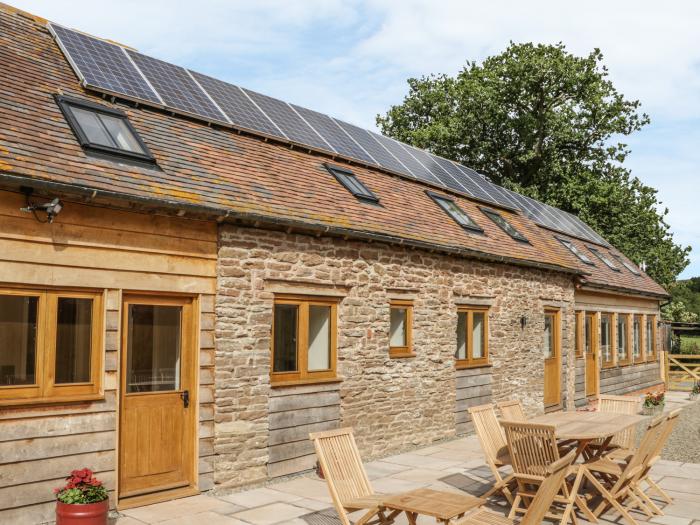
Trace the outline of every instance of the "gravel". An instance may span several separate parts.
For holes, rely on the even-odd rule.
[[[679,418],[679,420],[662,453],[662,459],[674,461],[694,463],[700,463],[700,402],[695,402],[684,406]],[[643,424],[638,425],[638,440],[646,427],[644,424]]]

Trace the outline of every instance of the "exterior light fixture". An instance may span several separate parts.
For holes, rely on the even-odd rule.
[[[27,205],[19,210],[23,212],[32,213],[37,220],[42,223],[52,223],[56,216],[59,214],[63,207],[63,205],[59,198],[57,197],[48,202],[37,204],[30,201],[31,191],[25,191],[27,198]],[[46,219],[42,220],[37,212],[41,212],[46,215]]]

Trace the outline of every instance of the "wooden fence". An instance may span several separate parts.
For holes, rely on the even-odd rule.
[[[666,389],[671,390],[688,391],[692,390],[694,384],[700,382],[700,354],[666,354],[666,368],[665,372]]]

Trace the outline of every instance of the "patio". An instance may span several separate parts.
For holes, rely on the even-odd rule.
[[[112,522],[118,525],[166,524],[171,525],[205,524],[210,525],[271,525],[275,524],[332,525],[339,523],[324,481],[311,473],[247,491],[217,496],[203,495],[122,511],[119,518]],[[485,462],[476,436],[470,436],[366,463],[366,469],[376,491],[387,493],[400,492],[422,487],[479,495],[485,492],[493,480]],[[662,506],[665,515],[646,521],[644,515],[636,512],[632,514],[640,524],[649,523],[661,525],[700,525],[700,448],[698,432],[700,421],[700,404],[688,402],[686,393],[668,393],[667,398],[667,409],[685,406],[680,422],[664,453],[664,457],[698,458],[692,463],[664,459],[654,466],[652,476],[674,499],[674,504]],[[599,520],[602,525],[624,523],[620,517]],[[434,523],[433,519],[421,517],[418,523]],[[402,515],[396,523],[407,523]],[[503,513],[507,512],[505,505],[501,508]],[[580,524],[589,523],[581,519]]]

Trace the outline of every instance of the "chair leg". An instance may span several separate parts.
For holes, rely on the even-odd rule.
[[[663,511],[660,509],[638,485],[634,486],[634,491],[654,513],[660,516],[664,515]]]
[[[633,490],[629,490],[627,494],[633,501],[636,507],[640,509],[649,519],[655,515],[648,507],[637,495]]]
[[[644,481],[649,485],[651,489],[661,496],[661,498],[669,504],[673,503],[673,499],[660,487],[649,477],[647,476]]]
[[[592,475],[587,472],[585,474],[600,493],[604,500],[595,510],[594,513],[599,517],[602,513],[602,509],[604,509],[606,502],[617,510],[630,525],[639,525],[618,500]]]

